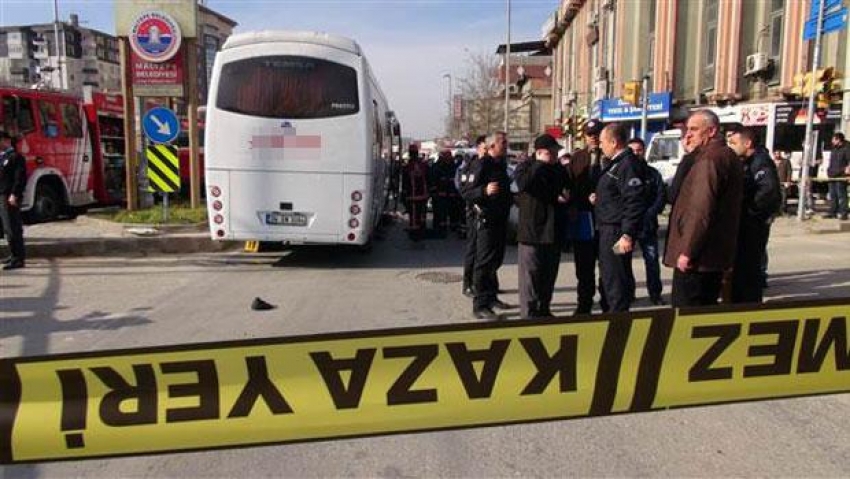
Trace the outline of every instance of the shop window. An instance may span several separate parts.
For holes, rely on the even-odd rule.
[[[716,61],[717,51],[718,17],[719,13],[718,6],[718,0],[706,0],[704,4],[705,34],[704,35],[703,61],[702,86],[702,90],[713,90],[715,85]]]

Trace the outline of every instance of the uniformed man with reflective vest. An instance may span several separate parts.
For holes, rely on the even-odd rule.
[[[405,166],[403,180],[403,189],[408,211],[409,223],[408,232],[412,240],[418,240],[423,238],[426,230],[427,204],[429,198],[428,179],[429,174],[426,159],[420,158],[418,148],[412,144],[409,148],[409,160]]]

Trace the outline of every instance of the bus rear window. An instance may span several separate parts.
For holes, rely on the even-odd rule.
[[[236,113],[267,118],[294,119],[324,118],[356,114],[359,110],[359,104],[356,72],[353,68],[325,60],[299,56],[266,56],[226,63],[222,68],[216,102],[217,108]]]

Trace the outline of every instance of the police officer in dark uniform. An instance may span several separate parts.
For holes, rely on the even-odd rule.
[[[507,137],[503,133],[492,135],[487,138],[488,154],[478,160],[469,171],[467,181],[461,192],[465,200],[473,204],[475,219],[476,251],[473,275],[473,287],[474,291],[473,314],[478,319],[495,320],[499,319],[493,308],[505,309],[509,306],[497,299],[498,287],[497,270],[502,264],[504,258],[508,220],[512,199],[506,161]]]
[[[25,158],[16,151],[11,135],[7,132],[0,129],[0,226],[4,228],[11,255],[3,261],[2,270],[9,270],[18,269],[25,267],[25,251],[21,210],[26,182]]]
[[[730,135],[728,144],[743,161],[744,175],[744,188],[736,255],[732,277],[731,302],[736,303],[760,303],[763,299],[762,259],[765,254],[771,226],[774,217],[781,207],[782,195],[777,171],[768,151],[759,145],[757,135],[751,128],[743,128]]]
[[[579,226],[571,229],[579,234],[570,238],[572,246],[577,284],[577,307],[574,314],[590,314],[593,304],[593,299],[596,292],[596,277],[595,272],[597,256],[597,245],[593,230],[593,207],[588,198],[594,192],[601,168],[602,153],[599,147],[599,138],[603,125],[595,120],[589,120],[584,127],[585,147],[574,152],[567,167],[570,195],[566,207],[568,221],[579,224]]]
[[[438,236],[442,237],[446,237],[449,227],[449,219],[452,206],[451,202],[457,194],[454,184],[454,178],[456,170],[453,157],[449,151],[441,151],[436,162],[430,166],[429,175],[429,186],[433,211],[433,227]]]
[[[474,203],[464,200],[465,209],[466,233],[466,245],[463,266],[463,274],[462,293],[466,296],[471,298],[474,296],[473,283],[473,275],[475,260],[477,240],[477,230],[475,222]],[[487,137],[483,135],[476,138],[475,142],[476,148],[476,155],[465,161],[458,170],[458,190],[462,192],[464,188],[471,184],[475,177],[471,177],[470,173],[475,167],[475,163],[488,154]]]
[[[646,206],[644,166],[627,146],[628,130],[621,124],[613,123],[604,128],[600,137],[600,146],[607,160],[590,201],[595,204],[596,221],[599,233],[599,259],[603,292],[612,312],[628,311],[632,300],[634,279],[631,268],[632,253],[635,241],[642,230]]]

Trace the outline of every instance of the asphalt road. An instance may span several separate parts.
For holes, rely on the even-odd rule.
[[[312,249],[283,254],[222,254],[126,259],[87,258],[31,261],[25,270],[0,274],[0,356],[5,357],[395,327],[472,322],[470,301],[459,294],[461,242],[453,239],[410,243],[396,225],[369,255],[345,250]],[[0,469],[1,477],[335,477],[640,476],[850,476],[850,395],[834,395],[524,425],[168,455],[14,466]],[[804,235],[779,229],[771,238],[771,282],[767,300],[850,296],[850,234]],[[566,315],[574,309],[575,295],[572,263],[564,256],[553,311]],[[504,301],[517,304],[515,250],[511,248],[501,275]],[[638,285],[639,306],[647,305],[640,258],[634,262]],[[248,307],[255,296],[278,306],[274,311],[256,312]],[[666,293],[671,271],[663,269]],[[516,309],[506,319],[517,319]]]

